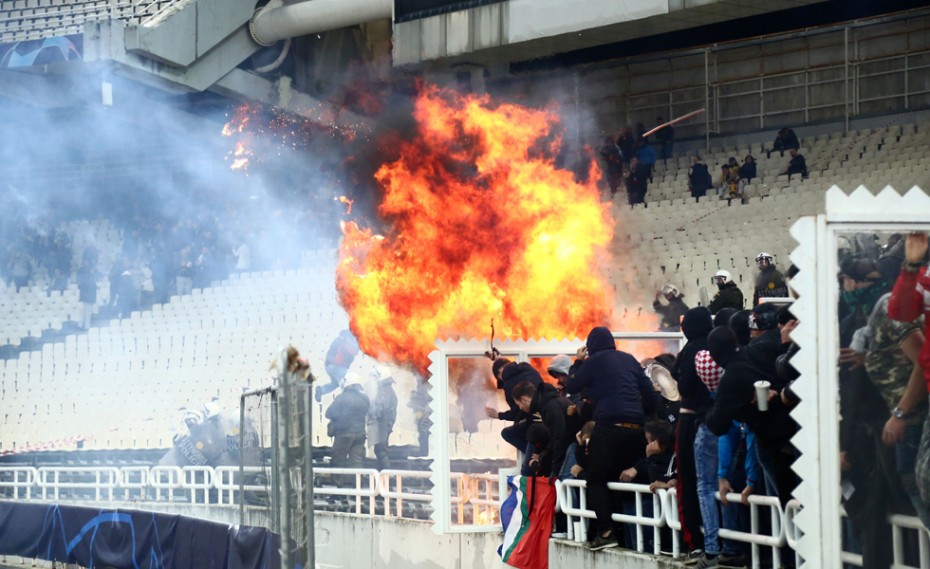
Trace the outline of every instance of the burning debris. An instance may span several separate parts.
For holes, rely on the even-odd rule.
[[[415,102],[416,135],[399,143],[399,158],[380,167],[375,176],[384,194],[378,213],[392,224],[384,237],[354,223],[344,224],[336,286],[363,351],[380,359],[410,365],[424,374],[434,339],[446,337],[481,337],[487,334],[487,324],[493,317],[504,337],[584,337],[593,326],[606,322],[613,306],[612,292],[603,267],[614,226],[608,204],[601,203],[593,174],[582,184],[570,172],[554,166],[560,140],[553,134],[559,120],[554,113],[509,104],[493,105],[488,97],[463,96],[433,87],[423,87]]]

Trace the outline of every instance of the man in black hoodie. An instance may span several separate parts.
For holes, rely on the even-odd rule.
[[[621,472],[645,456],[646,443],[643,428],[647,414],[653,414],[658,407],[658,396],[652,383],[635,357],[617,349],[612,333],[605,327],[596,327],[589,333],[585,348],[579,350],[578,358],[566,383],[566,391],[573,393],[586,389],[593,401],[595,427],[588,445],[586,470],[588,498],[597,516],[597,533],[589,545],[590,549],[595,550],[618,545],[617,540],[613,533],[612,513],[616,494],[608,490],[607,483],[618,480]]]
[[[710,408],[712,401],[709,391],[698,375],[695,365],[695,358],[698,352],[707,349],[706,339],[713,327],[711,313],[707,308],[697,307],[689,310],[683,318],[681,328],[688,341],[679,353],[672,371],[673,376],[677,379],[681,400],[677,439],[678,475],[678,497],[683,539],[687,548],[696,555],[702,554],[704,547],[703,535],[700,528],[702,520],[697,491],[697,480],[694,445],[698,427],[705,412]]]
[[[551,463],[551,471],[539,473],[552,478],[557,478],[563,462],[568,445],[574,437],[574,433],[569,433],[567,427],[567,410],[571,403],[568,399],[560,395],[558,389],[548,383],[542,383],[537,386],[527,381],[523,381],[513,389],[513,397],[520,410],[528,416],[533,423],[541,423],[546,427],[549,433],[549,443],[545,451]],[[533,468],[534,457],[532,453],[527,453],[526,460],[526,466]],[[541,457],[536,457],[535,463],[542,463]]]
[[[706,341],[711,357],[726,370],[718,385],[713,406],[706,414],[705,423],[712,432],[719,436],[725,434],[735,421],[745,423],[756,436],[762,466],[767,478],[772,481],[782,505],[787,503],[797,483],[797,479],[791,468],[796,452],[790,441],[798,429],[798,425],[790,416],[788,408],[780,396],[770,397],[767,411],[759,411],[756,399],[755,382],[762,380],[772,381],[774,378],[766,374],[752,363],[748,356],[746,349],[740,348],[735,333],[728,327],[718,327],[711,332]]]
[[[500,358],[494,361],[492,369],[497,380],[498,389],[503,390],[509,409],[502,412],[490,407],[486,407],[486,413],[489,418],[510,421],[514,421],[512,425],[503,429],[501,433],[502,438],[521,452],[525,451],[527,446],[526,431],[528,424],[525,413],[520,410],[513,397],[513,390],[520,383],[526,381],[537,387],[543,382],[540,374],[527,362],[515,363],[504,358]]]

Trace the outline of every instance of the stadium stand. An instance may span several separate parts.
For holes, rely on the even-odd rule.
[[[11,449],[81,435],[92,439],[85,448],[164,448],[170,445],[171,428],[180,416],[176,410],[211,399],[228,408],[236,408],[241,391],[261,386],[275,347],[291,343],[302,347],[319,376],[328,342],[348,324],[333,287],[334,251],[308,252],[300,270],[245,273],[133,314],[129,318],[100,322],[85,334],[68,334],[62,342],[48,342],[36,351],[24,351],[16,358],[1,362],[0,387],[6,396],[14,396],[22,404],[5,412],[0,425],[0,449]],[[747,151],[759,156],[760,182],[750,186],[744,203],[707,197],[699,202],[672,195],[686,195],[688,155],[679,155],[657,168],[650,207],[615,206],[618,223],[614,248],[629,251],[634,262],[609,269],[620,304],[636,302],[668,281],[679,287],[689,304],[697,305],[701,287],[711,288],[710,278],[717,269],[729,269],[747,299],[752,299],[755,254],[769,250],[784,271],[790,263],[787,255],[794,246],[786,230],[799,216],[819,213],[823,207],[823,192],[835,182],[847,192],[862,184],[875,189],[888,185],[903,189],[921,181],[922,158],[930,145],[930,125],[891,125],[884,128],[841,135],[825,134],[802,141],[812,173],[809,179],[789,181],[775,172],[784,160],[776,154],[766,159],[759,146],[721,148],[707,159],[710,164]],[[46,293],[40,277],[17,294],[8,286],[0,295],[5,343],[17,345],[20,337],[38,337],[45,328],[60,329],[78,310],[75,284],[60,294]],[[101,267],[110,266],[120,252],[120,231],[104,220],[67,222],[62,228],[72,240],[75,262],[86,245],[94,244],[100,252]],[[500,444],[495,434],[482,432],[456,434],[453,444],[467,455],[470,448]],[[107,303],[108,282],[101,280],[98,304]],[[400,433],[396,444],[413,444],[414,433]],[[317,418],[317,433],[326,432]],[[911,164],[907,168],[895,163],[904,160]],[[74,400],[93,402],[78,406]]]

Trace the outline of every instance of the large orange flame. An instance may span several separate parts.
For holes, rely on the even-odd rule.
[[[392,222],[392,231],[385,237],[351,223],[345,224],[336,279],[341,301],[350,316],[351,327],[364,351],[378,359],[411,365],[424,373],[436,338],[488,336],[493,318],[499,335],[514,338],[543,338],[584,337],[592,326],[607,323],[613,303],[612,291],[601,268],[614,232],[608,204],[601,203],[593,174],[587,183],[576,182],[572,173],[555,167],[553,160],[559,140],[550,134],[558,122],[554,112],[529,109],[513,104],[492,105],[488,97],[461,96],[433,87],[423,87],[415,103],[416,135],[401,144],[399,160],[383,165],[375,175],[385,194],[378,213]]]

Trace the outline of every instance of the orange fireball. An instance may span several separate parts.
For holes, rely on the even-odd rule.
[[[436,339],[489,336],[491,319],[497,324],[498,335],[513,338],[544,338],[585,337],[593,326],[607,323],[614,302],[602,264],[608,261],[607,248],[614,234],[609,204],[601,202],[595,174],[580,184],[571,173],[553,165],[559,141],[552,133],[559,121],[555,113],[508,104],[493,105],[487,96],[462,96],[434,87],[424,87],[415,103],[416,135],[401,144],[398,160],[384,165],[374,175],[385,193],[378,213],[392,224],[389,234],[382,237],[352,223],[345,224],[336,279],[341,300],[350,316],[351,327],[365,353],[382,360],[411,365],[423,373]]]

